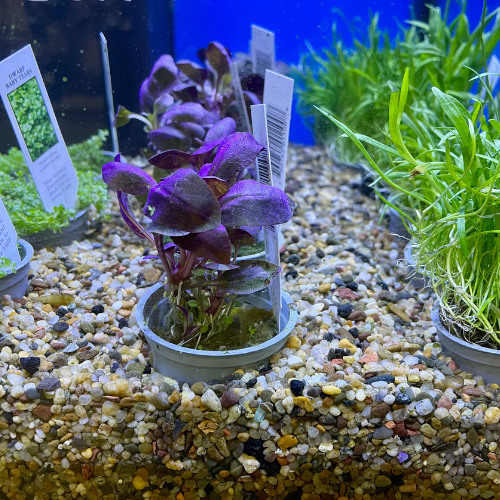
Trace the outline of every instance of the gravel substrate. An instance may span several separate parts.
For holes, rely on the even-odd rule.
[[[288,190],[298,204],[296,215],[284,229],[283,286],[295,300],[300,319],[284,350],[258,371],[238,372],[224,380],[189,385],[159,375],[149,364],[149,349],[134,319],[134,306],[149,285],[159,279],[161,271],[142,258],[146,249],[114,219],[92,238],[55,251],[40,251],[32,261],[33,279],[24,299],[3,298],[0,319],[0,499],[159,499],[178,500],[261,499],[344,500],[500,498],[500,466],[497,455],[500,432],[500,393],[498,385],[487,386],[442,356],[430,318],[431,294],[405,285],[406,269],[401,261],[404,243],[379,227],[376,203],[349,186],[360,174],[335,168],[320,148],[291,148]]]

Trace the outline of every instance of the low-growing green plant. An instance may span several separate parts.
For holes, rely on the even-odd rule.
[[[388,140],[389,134],[386,126],[389,95],[401,87],[404,68],[409,68],[412,75],[412,84],[409,90],[408,103],[412,106],[408,113],[408,120],[415,122],[411,113],[417,109],[430,127],[438,126],[443,113],[432,97],[431,87],[435,86],[458,99],[463,106],[468,107],[471,100],[482,93],[483,86],[471,79],[485,67],[500,38],[500,19],[495,17],[498,9],[486,15],[486,10],[478,26],[471,30],[464,3],[460,14],[452,22],[447,23],[448,0],[444,16],[439,8],[430,6],[429,22],[407,21],[408,27],[402,28],[393,45],[387,33],[382,33],[378,26],[378,14],[372,18],[364,40],[355,40],[353,48],[347,48],[334,24],[332,29],[333,47],[322,55],[310,47],[310,52],[303,56],[298,67],[293,70],[299,97],[299,108],[314,128],[317,137],[329,146],[335,146],[336,157],[343,162],[356,163],[362,156],[350,141],[335,142],[339,136],[338,129],[315,110],[315,106],[325,109],[333,116],[357,132],[383,142]],[[416,141],[415,127],[402,127],[401,132],[405,139]],[[376,158],[382,169],[391,168],[383,155]]]
[[[9,274],[15,273],[17,269],[15,262],[13,262],[8,258],[4,256],[3,256],[1,257],[0,258],[0,279],[8,275]]]
[[[49,229],[56,232],[69,225],[71,218],[75,216],[75,211],[67,209],[61,205],[54,208],[52,213],[46,212],[24,159],[22,152],[16,148],[11,148],[8,153],[0,156],[0,194],[17,232],[21,236],[30,234]],[[107,207],[108,197],[106,185],[96,178],[100,175],[101,165],[108,160],[101,149],[107,135],[107,131],[99,131],[98,134],[81,143],[75,144],[68,147],[69,152],[76,170],[79,181],[77,209],[81,209],[90,205],[94,205],[99,213],[103,213]]]
[[[409,75],[406,71],[400,92],[393,93],[390,98],[388,126],[391,142],[388,146],[355,132],[324,110],[319,110],[349,137],[370,165],[391,188],[404,194],[412,203],[407,211],[403,211],[389,201],[383,200],[400,213],[412,236],[413,252],[417,268],[423,270],[430,279],[441,305],[444,322],[459,336],[470,342],[498,347],[500,340],[500,122],[485,117],[481,103],[477,101],[470,113],[455,97],[436,88],[432,89],[434,99],[446,117],[440,129],[434,131],[441,139],[433,150],[409,146],[402,136],[402,123],[408,110]],[[406,172],[406,182],[415,184],[411,189],[387,176],[368,152],[363,143],[388,155],[401,172]]]

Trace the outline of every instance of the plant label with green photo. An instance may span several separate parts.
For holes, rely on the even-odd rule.
[[[52,212],[54,208],[62,204],[66,209],[75,209],[77,200],[78,179],[59,127],[32,49],[29,45],[0,62],[0,94],[24,156],[46,211]]]
[[[263,101],[266,106],[266,113],[268,133],[270,156],[272,171],[272,185],[284,191],[286,165],[291,114],[294,84],[294,80],[285,76],[279,74],[272,71],[266,70]]]
[[[9,265],[11,263],[18,265],[21,263],[21,260],[17,245],[17,235],[15,229],[1,198],[0,199],[0,275],[2,272],[2,268],[5,264]]]
[[[253,133],[255,140],[265,148],[261,151],[256,159],[256,169],[258,182],[267,185],[272,186],[272,178],[270,158],[270,153],[268,145],[268,134],[266,114],[266,104],[260,104],[251,106]],[[280,229],[279,225],[264,226],[264,236],[266,255],[266,260],[273,264],[280,265],[279,241],[279,233]],[[277,323],[278,331],[280,328],[281,294],[281,286],[280,273],[271,282],[268,288],[269,290],[273,311]]]
[[[252,62],[253,72],[265,77],[266,70],[274,71],[275,67],[275,33],[252,24],[252,37],[250,43],[250,55]]]

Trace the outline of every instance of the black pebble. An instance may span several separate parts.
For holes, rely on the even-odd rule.
[[[294,379],[290,381],[290,389],[294,396],[301,396],[305,385],[303,381],[295,379]]]
[[[346,356],[351,356],[352,354],[350,350],[349,349],[333,348],[329,350],[328,355],[328,360],[331,361],[334,359],[341,359]]]
[[[323,337],[323,339],[329,342],[330,342],[335,338],[333,333],[331,332],[327,332]]]
[[[298,276],[298,272],[295,270],[290,270],[292,271],[288,271],[285,275],[285,278],[291,277],[292,279],[296,279]]]
[[[118,362],[113,362],[110,367],[110,369],[111,373],[115,373],[116,371],[120,366]]]
[[[345,286],[348,288],[352,290],[353,291],[357,291],[358,289],[358,284],[354,282],[350,283],[349,283]]]
[[[246,382],[246,387],[249,388],[254,387],[256,384],[258,379],[254,378]]]
[[[348,330],[351,335],[356,338],[359,334],[359,332],[358,328],[354,327]]]
[[[40,358],[36,357],[23,357],[25,358],[20,358],[20,363],[24,370],[25,369],[32,377],[36,371],[37,372],[40,365]]]
[[[264,456],[264,445],[262,440],[250,438],[244,444],[244,453],[248,455],[253,456],[258,459],[263,458]]]
[[[143,253],[143,256],[148,256],[150,252],[151,251],[147,248],[146,248]]]
[[[69,326],[66,322],[62,321],[55,323],[52,327],[54,331],[58,332],[62,332],[66,331],[69,327]]]
[[[56,314],[60,317],[62,317],[69,313],[68,309],[65,309],[67,308],[61,306],[61,307],[58,308]]]
[[[338,306],[338,315],[343,318],[347,319],[348,317],[352,312],[354,308],[351,304],[342,304]]]
[[[309,397],[314,398],[318,397],[320,395],[321,391],[322,390],[318,387],[313,387],[309,389],[308,388],[307,394]]]
[[[147,365],[144,370],[143,373],[144,374],[150,374],[151,372],[151,365]]]
[[[128,327],[129,325],[128,320],[125,318],[121,318],[118,323],[118,326],[121,330],[121,328]]]
[[[318,258],[322,258],[325,257],[325,252],[321,249],[317,248],[319,249],[316,249],[316,254]]]
[[[356,404],[356,401],[352,400],[344,400],[343,402],[344,406],[348,407],[353,406]]]
[[[30,274],[29,276],[28,274],[28,280],[32,280],[30,279],[34,278],[35,275],[34,274]]]
[[[401,393],[396,393],[394,403],[397,404],[402,404],[406,405],[411,403],[411,399],[408,395]]]
[[[104,312],[104,306],[99,304],[92,307],[91,312],[97,315]]]
[[[378,282],[380,283],[377,283],[382,289],[387,291],[388,289],[389,291],[388,285],[383,282]]]
[[[297,265],[301,259],[300,258],[298,255],[294,254],[292,254],[287,258],[285,262],[290,264]]]

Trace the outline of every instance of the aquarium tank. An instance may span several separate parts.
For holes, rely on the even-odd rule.
[[[3,0],[0,11],[0,498],[12,500],[461,500],[500,499],[500,63],[500,0],[403,0],[232,2],[225,0]]]

